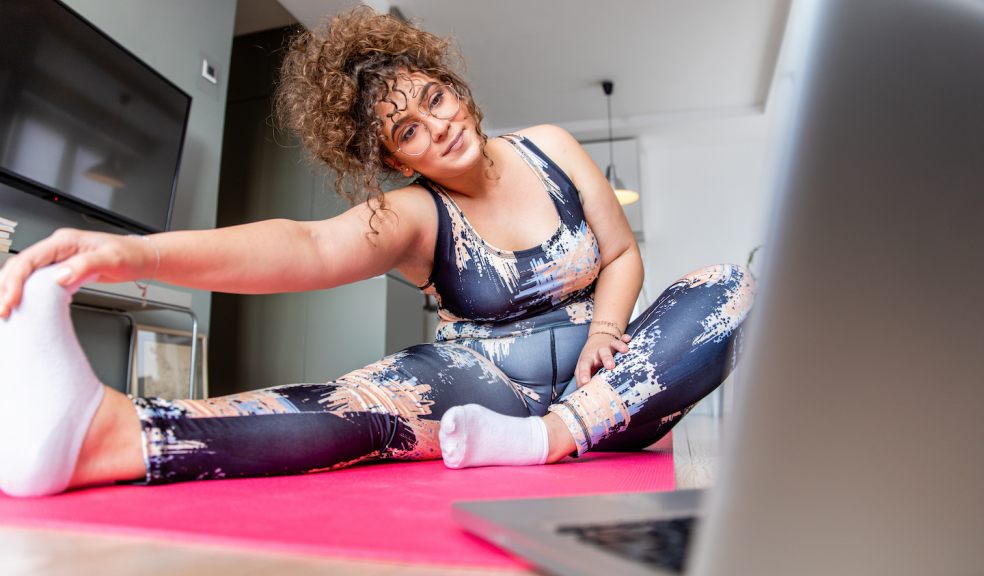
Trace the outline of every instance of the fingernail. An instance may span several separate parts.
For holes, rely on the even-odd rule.
[[[71,269],[67,267],[61,267],[55,272],[54,277],[55,281],[60,283],[71,275]]]

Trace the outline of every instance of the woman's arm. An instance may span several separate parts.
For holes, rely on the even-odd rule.
[[[8,261],[0,272],[0,317],[6,317],[10,309],[19,303],[23,283],[34,270],[59,262],[66,271],[59,281],[65,286],[95,275],[102,282],[120,282],[152,277],[166,283],[213,291],[257,294],[327,288],[371,277],[386,272],[416,254],[422,230],[421,219],[427,217],[427,203],[421,208],[421,191],[405,189],[387,194],[388,210],[377,211],[372,223],[380,234],[368,234],[371,210],[363,203],[336,217],[324,221],[304,222],[276,219],[211,230],[166,232],[142,238],[64,229],[30,247]]]
[[[579,359],[575,374],[579,386],[589,381],[591,375],[602,365],[609,369],[614,368],[613,352],[627,352],[629,337],[623,334],[642,285],[643,267],[640,252],[623,210],[604,176],[584,149],[568,132],[556,126],[540,125],[521,132],[545,151],[565,172],[580,192],[584,215],[598,242],[601,254],[601,271],[595,287],[593,320],[589,332],[589,337]]]

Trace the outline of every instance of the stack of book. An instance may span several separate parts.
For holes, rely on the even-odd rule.
[[[0,216],[0,253],[5,253],[10,251],[17,222]]]

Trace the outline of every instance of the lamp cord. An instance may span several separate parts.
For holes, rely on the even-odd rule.
[[[607,108],[608,122],[608,130],[609,150],[610,156],[609,161],[609,165],[614,166],[613,141],[612,129],[611,106],[611,95],[609,91],[606,95]]]
[[[613,81],[606,80],[602,82],[603,90],[606,96],[608,127],[609,161],[608,169],[606,171],[606,179],[610,180],[614,186],[615,173],[614,164],[614,156],[612,123],[611,108],[611,95],[613,91]]]

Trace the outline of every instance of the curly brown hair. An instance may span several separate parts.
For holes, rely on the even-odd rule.
[[[387,208],[379,182],[397,171],[384,162],[389,154],[380,137],[382,122],[374,112],[374,106],[385,98],[399,74],[420,72],[453,86],[470,114],[474,116],[483,147],[488,138],[481,130],[482,112],[475,103],[468,85],[452,68],[462,60],[449,41],[388,15],[378,14],[369,6],[361,5],[336,15],[316,29],[302,31],[291,39],[280,74],[280,81],[274,101],[278,122],[295,133],[312,156],[335,171],[335,190],[352,205],[364,199],[376,216],[375,199],[379,209]]]

